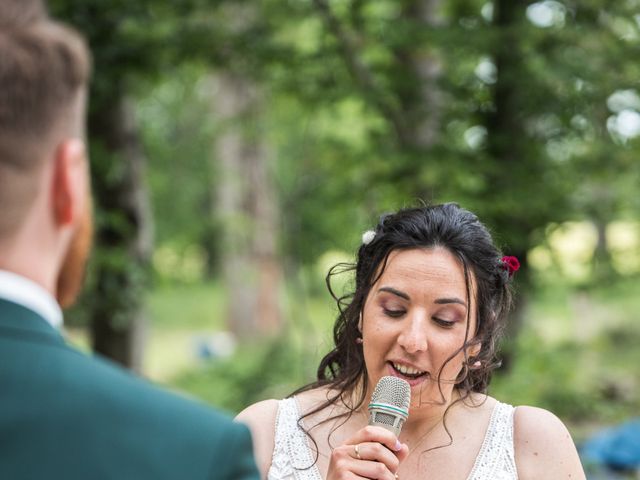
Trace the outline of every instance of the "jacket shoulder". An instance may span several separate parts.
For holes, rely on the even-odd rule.
[[[46,471],[46,465],[53,463],[69,478],[132,478],[257,479],[249,431],[244,425],[234,422],[224,413],[179,393],[160,388],[105,359],[88,356],[69,347],[42,345],[32,348],[24,343],[17,348],[12,344],[12,365],[0,366],[0,378],[9,393],[0,399],[0,432],[12,432],[10,450],[11,465],[0,462],[1,469],[17,472],[16,478],[36,477]],[[37,465],[22,456],[35,449],[41,452],[41,462]],[[20,475],[29,468],[29,475]]]

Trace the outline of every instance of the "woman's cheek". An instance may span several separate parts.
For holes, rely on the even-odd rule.
[[[452,378],[455,378],[462,369],[464,360],[464,352],[459,352],[456,356],[450,359],[445,366],[443,370],[449,374],[452,374]],[[443,356],[442,361],[443,363],[447,361],[451,354],[455,350],[451,350],[449,354]],[[447,374],[447,378],[451,377]]]

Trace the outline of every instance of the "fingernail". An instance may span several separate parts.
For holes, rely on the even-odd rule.
[[[396,440],[396,442],[394,450],[396,451],[400,451],[402,447],[402,443],[398,440]]]

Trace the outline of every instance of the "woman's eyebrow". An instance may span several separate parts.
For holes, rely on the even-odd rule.
[[[453,303],[455,304],[459,304],[465,307],[466,309],[467,305],[466,302],[456,297],[453,297],[449,298],[442,298],[436,299],[434,303],[439,304],[449,304]]]
[[[460,304],[466,308],[467,304],[462,299],[455,297],[449,297],[443,298],[436,299],[434,303],[439,304]],[[391,287],[384,286],[378,289],[378,292],[387,292],[407,300],[411,299],[409,295],[404,292]]]
[[[382,287],[378,289],[378,292],[387,292],[393,294],[406,300],[410,300],[410,296],[406,293],[396,289],[392,287]]]

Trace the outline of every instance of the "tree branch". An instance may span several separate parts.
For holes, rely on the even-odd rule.
[[[339,48],[348,69],[358,87],[362,89],[367,100],[371,104],[390,122],[397,136],[398,142],[402,145],[409,144],[409,134],[400,110],[395,106],[393,102],[386,98],[384,90],[378,87],[372,73],[363,63],[360,59],[352,38],[349,33],[341,24],[339,20],[332,12],[327,0],[313,0],[314,4],[322,16],[328,27],[338,42]]]

